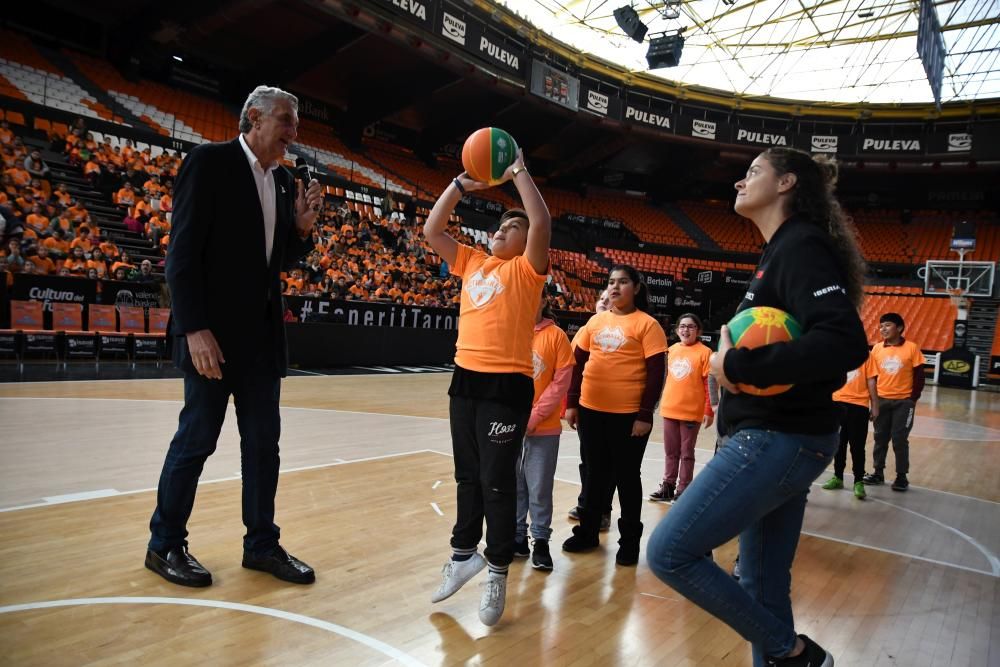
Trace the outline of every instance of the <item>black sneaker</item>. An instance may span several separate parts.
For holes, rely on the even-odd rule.
[[[806,635],[799,635],[805,644],[804,651],[795,657],[775,658],[769,657],[765,659],[765,664],[769,666],[778,667],[834,667],[834,660],[831,654],[817,644]]]
[[[668,502],[673,499],[675,489],[674,485],[667,482],[661,482],[659,488],[653,493],[649,494],[648,499],[655,502]]]
[[[739,559],[738,555],[732,567],[731,575],[734,580],[739,581],[741,576],[740,572]]]
[[[891,489],[894,491],[904,492],[908,489],[909,483],[906,475],[897,475],[896,479],[891,486]]]
[[[882,473],[878,471],[865,475],[862,479],[862,483],[866,485],[880,485],[884,484],[884,477]]]
[[[534,547],[532,555],[532,567],[535,569],[549,571],[553,569],[553,562],[550,554],[548,540],[543,540],[535,539],[533,545]]]
[[[674,503],[678,501],[682,495],[684,491],[683,489],[681,490],[676,492],[670,500],[669,503]]]
[[[582,513],[582,507],[578,506],[574,506],[568,513],[568,519],[575,521],[579,521]]]
[[[600,532],[609,532],[611,525],[611,513],[606,513],[602,515],[600,526]]]
[[[514,557],[519,558],[527,558],[531,552],[528,543],[527,538],[522,538],[520,539],[515,539],[514,546]]]

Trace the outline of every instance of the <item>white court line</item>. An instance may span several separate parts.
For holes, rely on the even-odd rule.
[[[99,490],[89,491],[46,497],[42,499],[48,504],[56,504],[114,496],[120,493],[115,489],[101,489]]]
[[[868,497],[875,502],[881,503],[924,519],[938,526],[954,533],[969,543],[981,552],[989,563],[994,577],[1000,577],[1000,559],[990,550],[975,539],[969,535],[953,527],[926,515],[905,507],[877,498]]]
[[[377,652],[402,664],[414,667],[423,667],[423,663],[390,645],[367,635],[341,625],[302,615],[271,608],[234,602],[207,599],[158,597],[99,597],[46,601],[4,606],[0,607],[0,614],[41,609],[91,605],[130,604],[166,604],[216,608],[251,613],[276,618],[309,626],[330,632],[361,644]]]
[[[653,594],[651,593],[642,592],[638,595],[645,596],[669,601],[678,602],[682,601],[681,599],[670,597]]]
[[[288,369],[300,373],[302,373],[308,376],[332,377],[325,374],[316,372],[299,369]],[[299,377],[297,376],[288,376],[291,377]]]
[[[431,501],[430,505],[439,516],[444,516],[444,515],[437,503]]]
[[[865,549],[869,549],[907,558],[918,560],[934,564],[963,570],[979,574],[990,576],[998,576],[989,571],[966,566],[890,549],[840,538],[804,530],[800,533],[806,535],[820,539],[832,541]]]
[[[432,486],[432,490],[437,488],[441,485],[441,481],[439,480],[437,480]]]
[[[338,459],[334,462],[279,470],[279,474],[284,473],[303,471],[378,460],[424,453],[427,453],[431,450],[415,450],[411,451],[349,460]],[[0,513],[43,507],[92,499],[87,495],[95,492],[83,492],[78,494],[67,494],[63,496],[53,496],[49,502],[34,503],[4,508],[0,508]],[[110,490],[114,492],[94,497],[104,497],[119,496],[157,491],[157,487],[124,491]],[[207,480],[199,480],[199,485],[239,480],[241,476],[237,474],[232,476]]]

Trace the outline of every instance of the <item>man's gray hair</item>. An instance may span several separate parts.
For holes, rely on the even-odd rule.
[[[248,133],[253,127],[253,123],[248,115],[251,108],[257,108],[264,116],[272,113],[275,103],[279,100],[287,101],[297,114],[298,108],[298,97],[276,87],[260,85],[252,91],[244,103],[240,116],[239,131],[244,134]]]

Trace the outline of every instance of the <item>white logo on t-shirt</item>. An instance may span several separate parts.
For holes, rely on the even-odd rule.
[[[481,308],[487,305],[498,295],[504,291],[504,286],[500,281],[495,270],[488,278],[483,276],[481,270],[478,270],[465,281],[465,289],[469,295],[472,304],[477,308]]]
[[[894,375],[900,371],[903,366],[902,360],[899,357],[893,356],[883,358],[880,364],[880,369],[891,375]]]
[[[858,371],[859,370],[855,369],[850,371],[847,374],[847,382],[849,383],[853,381],[857,376],[858,375]]]
[[[614,352],[620,349],[624,345],[626,338],[620,326],[612,327],[606,326],[594,337],[594,341],[601,347],[602,352]]]
[[[681,380],[691,374],[692,368],[690,361],[686,358],[681,358],[670,362],[669,367],[670,372],[673,377],[678,380]]]
[[[546,368],[543,358],[539,355],[537,351],[532,350],[533,375],[533,379],[537,380],[545,372]]]

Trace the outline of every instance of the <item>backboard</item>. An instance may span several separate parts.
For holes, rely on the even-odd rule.
[[[985,262],[946,260],[928,260],[924,269],[924,293],[932,295],[959,295],[967,297],[991,297],[994,289],[995,263]]]

